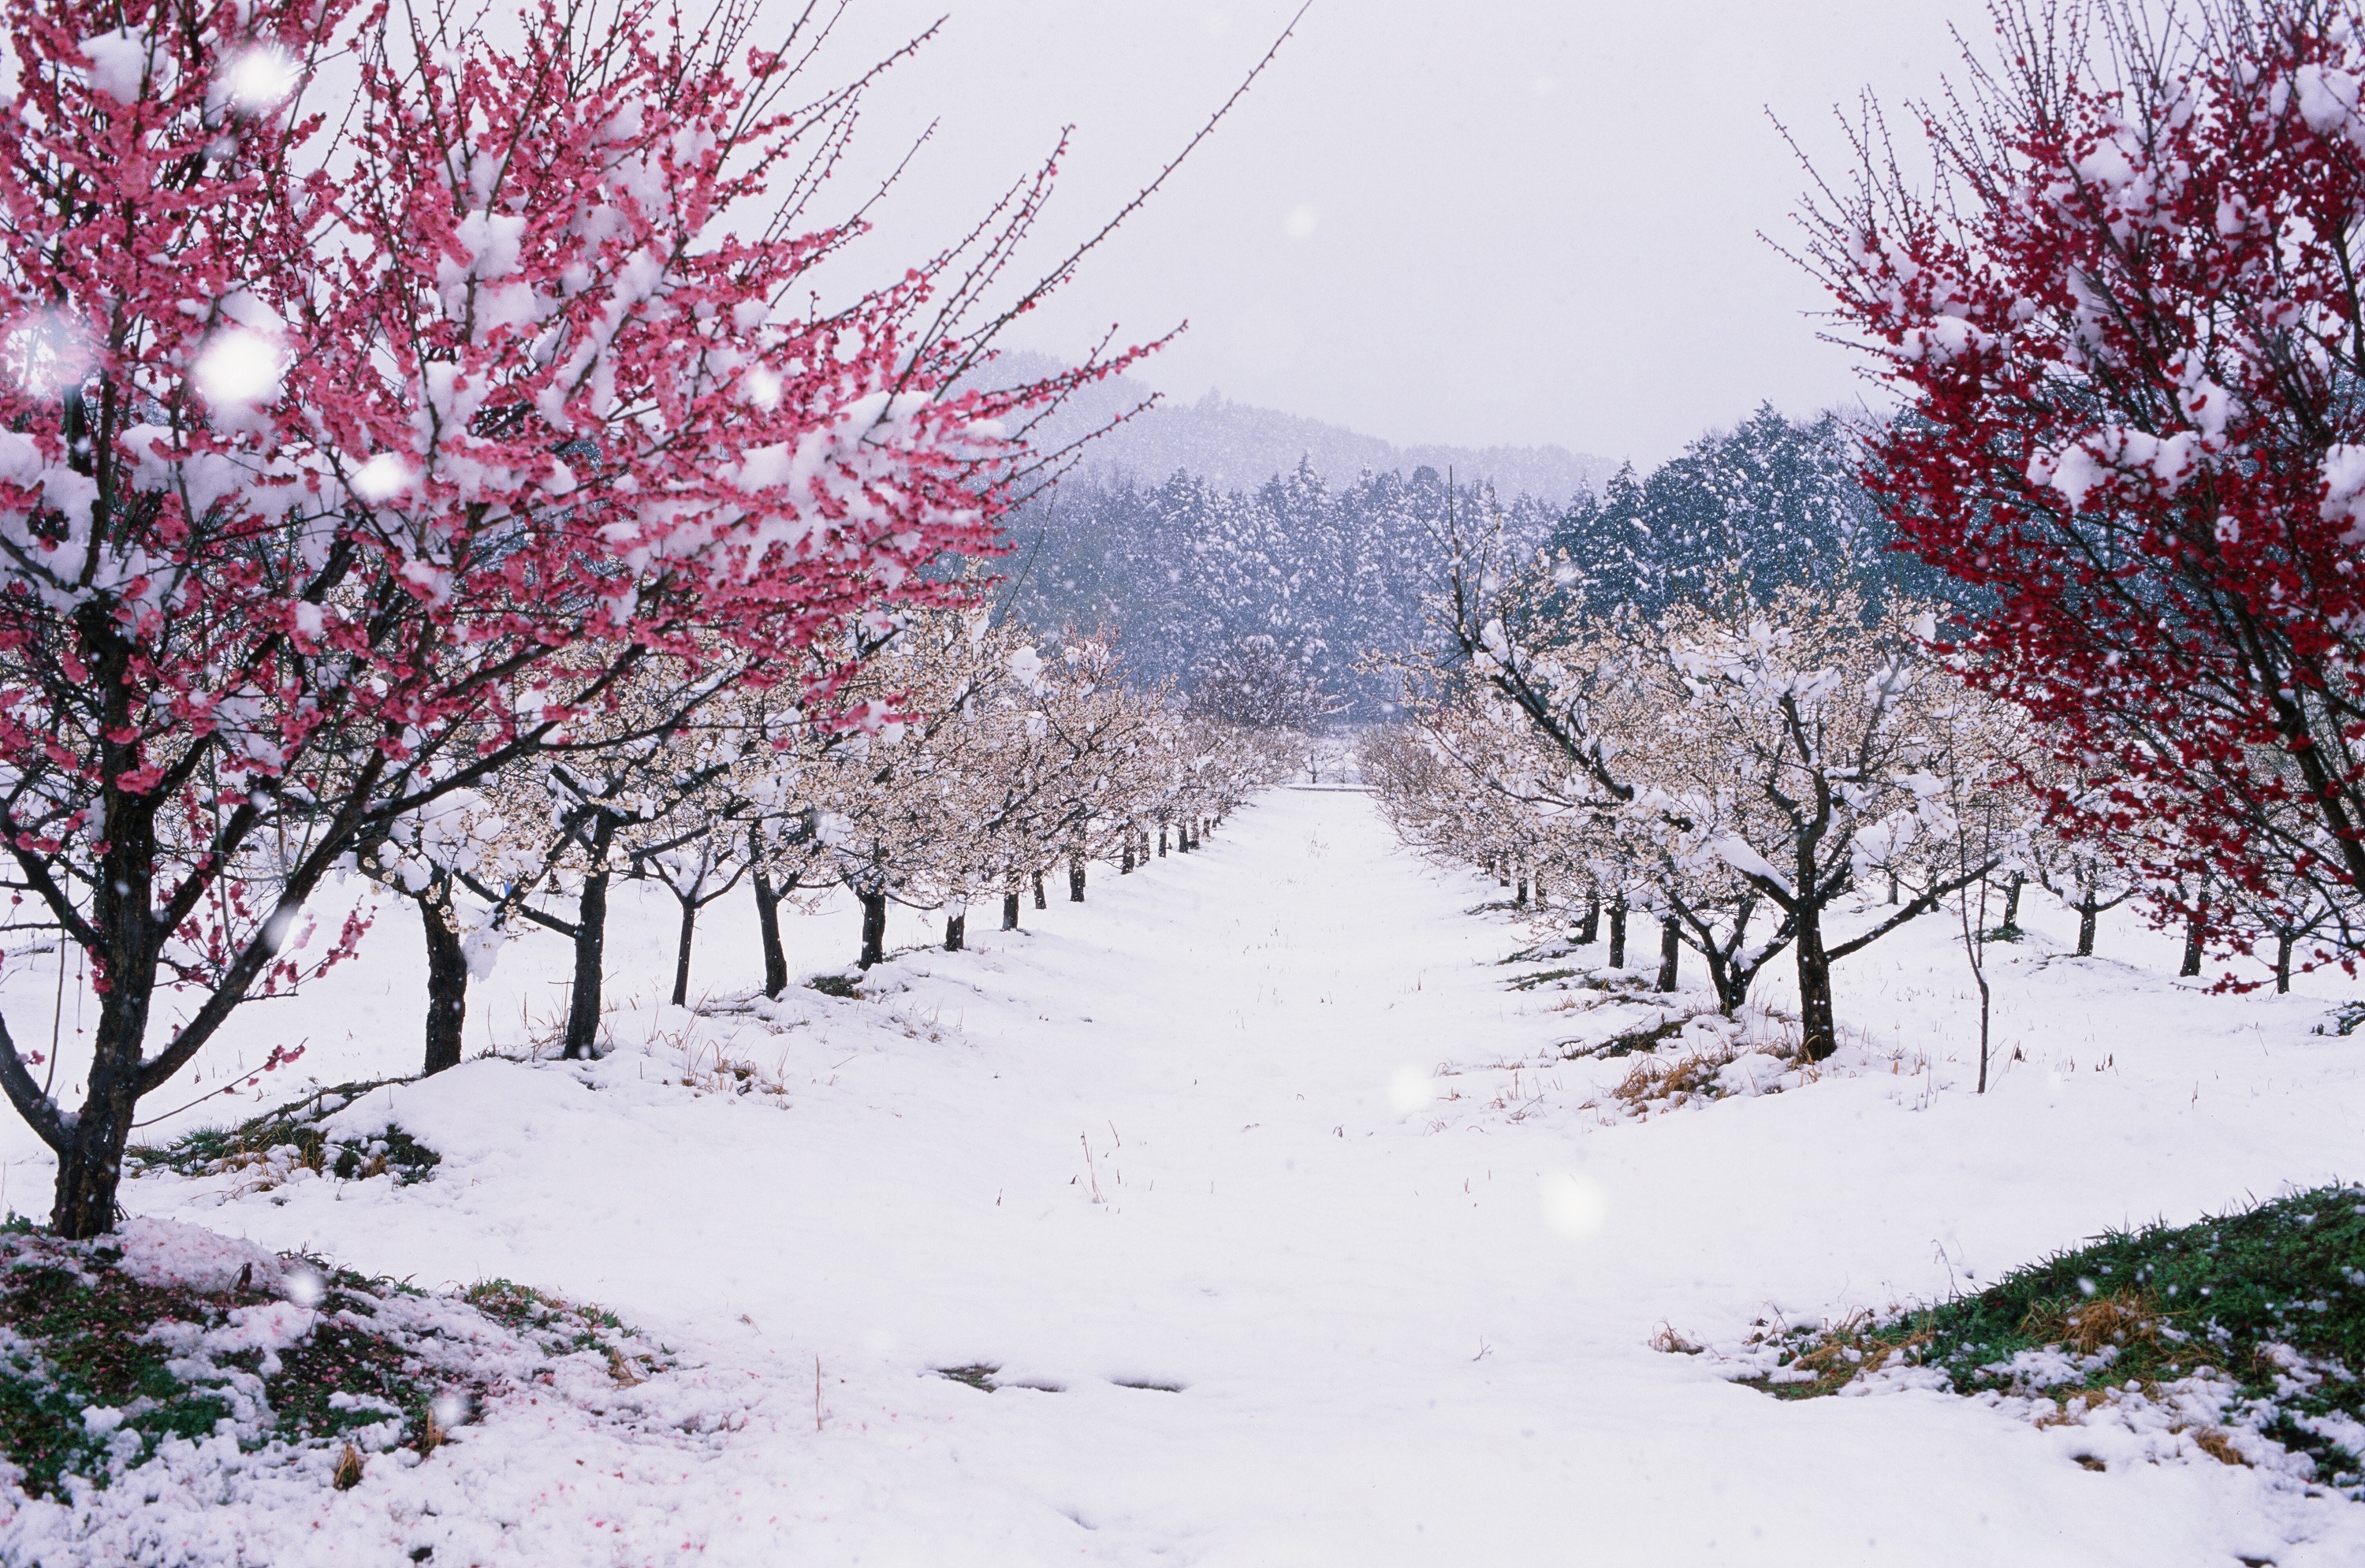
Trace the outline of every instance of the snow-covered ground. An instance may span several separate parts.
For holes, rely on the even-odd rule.
[[[866,1002],[797,991],[769,1014],[656,1007],[671,972],[671,904],[626,899],[612,945],[615,1052],[596,1065],[483,1059],[348,1110],[354,1126],[390,1117],[444,1155],[428,1182],[309,1181],[230,1198],[231,1178],[142,1177],[128,1206],[435,1286],[500,1276],[612,1308],[680,1362],[595,1401],[500,1402],[422,1463],[375,1463],[355,1488],[232,1470],[188,1479],[229,1505],[173,1527],[225,1562],[510,1563],[1435,1565],[1576,1563],[2343,1564],[2365,1562],[2365,1509],[2166,1444],[2026,1421],[1929,1391],[1784,1404],[1648,1344],[1664,1323],[1694,1338],[1732,1338],[1771,1307],[1797,1320],[1946,1293],[2118,1224],[2174,1219],[2349,1175],[2365,1110],[2365,1038],[2311,1034],[2333,996],[2214,998],[2174,981],[2172,946],[2118,913],[2095,959],[2065,957],[2071,923],[2030,893],[2032,939],[1994,955],[2000,1071],[1984,1099],[1968,1092],[1977,1014],[1952,928],[1933,917],[1840,966],[1844,1053],[1820,1081],[1628,1120],[1602,1109],[1633,1061],[1559,1061],[1552,1046],[1604,1025],[1574,991],[1507,988],[1524,935],[1499,914],[1466,913],[1496,890],[1402,855],[1360,794],[1273,794],[1192,856],[1095,877],[1086,906],[1057,902],[1014,937],[976,911],[974,952],[911,951],[873,974]],[[350,967],[300,998],[248,1009],[226,1063],[305,1041],[301,1070],[325,1083],[415,1070],[423,958],[398,909]],[[513,1052],[559,1013],[565,954],[541,936],[518,943],[472,998],[469,1039]],[[51,1545],[42,1563],[119,1561],[144,1500],[119,1487],[76,1521],[43,1505],[0,1527],[0,1562],[80,1530],[84,1554]],[[693,983],[719,1006],[758,975],[748,907],[710,910]],[[45,1213],[49,1161],[13,1124],[0,1140],[8,1204]],[[794,922],[792,959],[809,973],[851,955],[852,913]],[[230,1121],[300,1089],[286,1071],[178,1120]],[[38,966],[4,997],[20,1039],[52,1009]],[[997,1366],[990,1394],[936,1372]],[[1655,960],[1655,933],[1637,924],[1635,963]],[[913,915],[892,935],[918,944],[936,928]]]

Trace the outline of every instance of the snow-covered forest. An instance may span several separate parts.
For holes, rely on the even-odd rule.
[[[0,108],[0,1564],[1475,1563],[2345,1564],[2365,1560],[2365,1004],[2355,987],[2365,927],[2365,11],[2353,0],[2001,7],[1933,107],[1850,120],[1851,164],[1810,154],[1788,250],[1866,388],[1844,409],[1738,400],[1661,457],[1612,464],[1532,441],[1395,442],[1242,403],[1136,409],[1170,335],[1060,359],[1011,341],[1089,272],[1321,34],[1287,17],[1134,196],[1066,241],[1050,198],[1070,143],[979,197],[941,248],[880,260],[904,154],[849,196],[850,148],[907,49],[843,70],[838,14],[259,0],[3,0],[14,62]]]
[[[1278,663],[1306,690],[1311,712],[1351,726],[1384,719],[1400,707],[1405,687],[1386,655],[1440,642],[1433,604],[1456,537],[1485,536],[1507,561],[1549,556],[1562,575],[1582,574],[1585,597],[1603,607],[1624,602],[1653,615],[1735,580],[1762,594],[1790,581],[1828,578],[1846,564],[1874,581],[1965,598],[1971,591],[1887,548],[1894,535],[1854,470],[1848,436],[1831,416],[1801,425],[1764,406],[1737,428],[1709,432],[1645,475],[1625,465],[1562,500],[1499,490],[1484,469],[1473,479],[1428,466],[1357,473],[1335,483],[1305,459],[1251,488],[1222,489],[1187,468],[1151,487],[1123,477],[1074,479],[1014,517],[1005,606],[1048,634],[1071,628],[1121,629],[1126,664],[1140,677],[1171,679],[1187,695],[1246,655]]]
[[[1361,473],[1338,487],[1304,462],[1250,491],[1219,491],[1197,475],[1181,470],[1152,488],[1117,482],[1070,484],[1022,517],[1013,532],[1019,547],[1007,599],[1014,612],[1039,629],[1117,628],[1127,667],[1195,694],[1244,660],[1265,663],[1304,693],[1305,720],[1376,721],[1395,709],[1399,683],[1383,670],[1366,667],[1370,652],[1426,640],[1426,573],[1456,508],[1475,514],[1495,501],[1476,487],[1457,485],[1449,498],[1447,476],[1423,465],[1408,475]],[[1521,496],[1504,505],[1504,522],[1532,544],[1541,543],[1555,521],[1552,510]]]

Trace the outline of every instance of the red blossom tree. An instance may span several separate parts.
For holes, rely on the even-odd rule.
[[[2102,787],[2053,803],[2072,827],[2136,833],[2161,883],[2202,889],[2213,873],[2259,894],[2307,883],[2353,912],[2365,885],[2365,13],[2351,0],[2222,0],[2168,16],[2103,0],[1999,10],[2000,59],[1973,62],[1958,94],[1918,115],[1936,178],[1909,178],[1873,120],[1857,181],[1810,204],[1808,259],[1904,409],[1874,440],[1869,476],[1907,547],[1974,587],[1962,636],[1975,678],[2046,722],[2069,767]]]
[[[860,228],[801,216],[851,128],[852,91],[790,108],[804,39],[757,50],[738,8],[686,28],[639,0],[600,12],[544,1],[505,43],[434,13],[357,9],[344,0],[6,0],[18,79],[0,124],[0,829],[19,893],[87,955],[102,996],[85,1099],[66,1109],[0,1024],[0,1088],[59,1157],[54,1226],[69,1238],[107,1230],[134,1106],[186,1066],[242,1000],[290,985],[351,952],[360,924],[307,949],[297,913],[340,866],[392,823],[534,754],[637,738],[611,721],[622,683],[657,655],[765,682],[884,625],[883,605],[945,597],[920,569],[945,550],[988,547],[1023,450],[996,421],[1038,408],[1067,382],[992,394],[952,389],[980,347],[967,321],[1048,188],[1024,183],[965,245],[833,310],[803,306],[813,269]],[[316,109],[332,64],[353,87]],[[684,714],[654,711],[640,729],[660,733]]]

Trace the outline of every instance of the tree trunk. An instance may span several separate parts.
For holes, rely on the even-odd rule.
[[[671,1001],[674,1006],[686,1007],[690,969],[691,953],[699,906],[689,899],[682,899],[678,942],[677,962]]]
[[[1048,906],[1043,873],[1038,869],[1032,873],[1033,907],[1038,911],[1046,910]]]
[[[1019,873],[1014,868],[1006,871],[1004,880],[1004,894],[1003,899],[1001,929],[1004,931],[1019,929],[1021,897],[1021,882]]]
[[[1621,969],[1625,964],[1626,933],[1628,908],[1622,897],[1612,902],[1609,911],[1609,967]]]
[[[781,936],[777,897],[768,873],[759,868],[753,873],[765,973],[765,995],[776,999],[784,993],[790,980]],[[750,864],[761,867],[756,830],[751,826],[749,846]]]
[[[1890,869],[1888,874],[1888,888],[1887,903],[1893,906],[1900,902],[1900,879],[1897,870]]]
[[[1596,890],[1588,892],[1585,913],[1577,931],[1576,941],[1579,946],[1589,946],[1598,939],[1602,905],[1598,891]]]
[[[2077,956],[2084,957],[2092,956],[2100,906],[2093,895],[2089,892],[2081,901],[2079,906],[2079,920]]]
[[[581,896],[574,939],[574,977],[563,1051],[566,1059],[581,1059],[594,1054],[600,1014],[606,902],[610,873],[603,870],[587,877]]]
[[[1981,999],[1979,1051],[1977,1092],[1982,1096],[1988,1090],[1990,1070],[1991,999],[1990,984],[1985,978],[1983,965],[1975,964],[1973,970]]]
[[[2278,947],[2275,969],[2277,994],[2287,994],[2290,988],[2292,956],[2295,939],[2293,934],[2287,932],[2277,932]]]
[[[1836,1032],[1830,961],[1821,940],[1819,910],[1802,907],[1796,939],[1803,1049],[1808,1058],[1818,1062],[1828,1058],[1836,1052]]]
[[[411,897],[421,914],[428,956],[428,1001],[425,1026],[424,1074],[432,1075],[460,1063],[469,974],[461,940],[454,927],[450,880],[440,877],[423,892]]]
[[[1677,988],[1681,946],[1680,926],[1676,917],[1671,914],[1663,917],[1661,958],[1656,982],[1656,990],[1663,993],[1674,992]]]
[[[959,913],[948,914],[946,921],[945,950],[950,952],[963,951],[965,942],[966,910]]]
[[[2016,930],[2021,897],[2024,884],[2024,874],[2016,871],[2012,875],[2008,885],[2003,914],[2003,926],[2007,929]]]
[[[1730,1017],[1745,1002],[1755,969],[1744,973],[1729,961],[1734,956],[1728,953],[1726,963],[1710,962],[1711,981],[1716,991],[1721,1014]]]
[[[2205,935],[2207,920],[2208,899],[2205,889],[2189,919],[2180,974],[2183,978],[2196,978],[2201,973],[2205,948]]]
[[[1522,873],[1516,880],[1516,890],[1513,902],[1515,907],[1523,909],[1528,907],[1530,895],[1530,884],[1526,876]]]
[[[67,1148],[59,1153],[51,1225],[56,1234],[63,1239],[85,1239],[108,1233],[116,1223],[122,1159],[138,1100],[136,1081],[149,1006],[149,989],[135,980],[102,995],[87,1099],[69,1131]]]
[[[1086,880],[1086,857],[1081,849],[1070,850],[1069,867],[1069,902],[1085,902]]]
[[[1160,823],[1158,833],[1157,853],[1160,857],[1166,857],[1168,854],[1169,824]]]
[[[1135,870],[1136,840],[1129,829],[1124,836],[1120,865],[1120,875],[1130,874]]]
[[[866,970],[882,960],[887,913],[887,896],[883,890],[857,892],[861,913],[861,950],[857,965]]]
[[[104,941],[103,963],[109,987],[101,994],[84,1103],[70,1122],[52,1129],[58,1157],[51,1226],[62,1239],[84,1239],[108,1233],[116,1222],[122,1159],[140,1095],[139,1079],[156,977],[157,934],[151,913],[157,845],[151,809],[138,801],[118,801],[106,813],[102,879],[94,891],[92,919]],[[109,690],[108,706],[118,722],[124,722],[119,684]]]

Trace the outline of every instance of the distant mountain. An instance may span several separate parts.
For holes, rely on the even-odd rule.
[[[1410,478],[1423,465],[1452,476],[1458,486],[1492,484],[1503,498],[1524,494],[1556,508],[1581,491],[1599,491],[1617,464],[1556,446],[1465,448],[1432,444],[1403,447],[1321,421],[1231,401],[1212,391],[1194,404],[1160,402],[1090,442],[1082,452],[1079,474],[1104,481],[1156,487],[1180,470],[1193,474],[1218,491],[1250,491],[1306,464],[1333,485],[1346,486],[1365,471]],[[1151,389],[1130,378],[1116,377],[1082,390],[1035,431],[1038,449],[1053,449],[1081,437],[1151,398]],[[1053,373],[1061,366],[1047,355],[1006,352],[992,366],[993,379],[1005,386]]]

